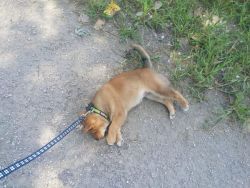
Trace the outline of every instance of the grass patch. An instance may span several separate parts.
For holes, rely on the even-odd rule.
[[[120,36],[122,41],[125,41],[127,38],[136,39],[138,38],[138,34],[136,30],[137,29],[135,29],[132,27],[128,28],[130,27],[121,27],[119,30],[119,34]]]
[[[148,0],[120,0],[119,4],[122,10],[112,20],[116,23],[122,40],[126,40],[126,38],[138,39],[138,31],[139,27],[149,27],[158,31],[164,32],[167,28],[171,30],[173,39],[173,50],[177,51],[180,50],[180,43],[182,38],[187,39],[191,50],[186,51],[180,61],[176,63],[176,69],[172,71],[172,77],[176,80],[182,80],[188,78],[192,81],[190,90],[193,95],[201,101],[205,91],[212,88],[223,92],[228,99],[228,104],[225,110],[226,117],[229,116],[234,117],[243,122],[249,121],[250,113],[249,103],[250,89],[250,60],[249,56],[250,32],[250,2],[246,0],[234,0],[230,1],[224,0],[171,0],[161,1],[161,6],[156,7],[155,4],[160,1]],[[105,6],[109,1],[95,0],[89,2],[89,15],[95,18],[102,16]],[[186,56],[190,57],[187,64]]]
[[[92,0],[87,2],[87,7],[86,11],[89,16],[93,19],[96,19],[102,17],[102,18],[106,16],[103,13],[104,10],[108,3],[107,1],[99,0]]]

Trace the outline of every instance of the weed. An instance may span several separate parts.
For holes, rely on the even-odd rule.
[[[90,0],[92,1],[88,1],[87,6],[87,10],[86,8],[87,13],[92,19],[96,19],[101,17],[105,17],[103,13],[106,6],[107,6],[108,2],[103,0]]]
[[[134,39],[134,40],[138,39],[138,35],[137,30],[132,27],[128,28],[129,27],[120,27],[119,30],[119,34],[122,41],[124,41],[128,38]]]

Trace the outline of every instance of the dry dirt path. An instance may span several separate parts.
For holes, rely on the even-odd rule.
[[[166,110],[160,105],[147,100],[131,112],[122,131],[125,142],[122,147],[108,146],[104,140],[97,142],[87,135],[83,135],[79,130],[74,131],[56,146],[40,158],[9,176],[0,182],[0,187],[32,187],[36,188],[87,187],[214,187],[220,188],[225,187],[250,187],[250,134],[242,133],[235,125],[228,123],[222,123],[209,130],[204,130],[202,126],[207,117],[211,115],[212,111],[221,105],[221,96],[214,94],[208,94],[209,101],[197,104],[191,104],[190,112],[184,113],[178,108],[176,120],[171,124]],[[26,156],[47,142],[76,118],[78,113],[89,101],[98,87],[115,74],[123,59],[120,55],[124,52],[125,47],[119,43],[119,39],[109,34],[95,31],[91,24],[84,25],[84,29],[92,34],[82,38],[75,34],[75,28],[79,25],[77,12],[72,2],[47,0],[0,0],[0,169],[16,160]]]

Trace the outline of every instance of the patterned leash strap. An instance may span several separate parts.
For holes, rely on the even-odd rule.
[[[69,133],[81,123],[84,119],[86,115],[87,114],[80,116],[78,119],[69,126],[57,136],[52,140],[42,147],[33,153],[26,157],[16,162],[1,170],[0,171],[0,180],[15,171],[24,166],[30,162],[37,158],[41,155],[47,151],[53,146],[61,140]]]

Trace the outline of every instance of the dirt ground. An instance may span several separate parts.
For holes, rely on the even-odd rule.
[[[104,27],[112,32],[94,31],[92,23],[82,24],[78,21],[79,13],[74,3],[64,0],[1,0],[0,5],[0,149],[0,168],[4,168],[9,164],[33,152],[54,137],[77,117],[77,113],[85,107],[97,89],[106,81],[121,70],[121,64],[126,46],[120,43],[118,38],[112,34],[114,28],[108,24]],[[83,187],[209,187],[246,187],[250,187],[250,134],[242,131],[235,123],[222,122],[213,128],[204,129],[204,121],[212,115],[215,110],[223,106],[223,98],[218,92],[208,92],[206,101],[201,103],[192,102],[191,97],[186,95],[191,101],[191,108],[186,114],[178,108],[176,118],[173,123],[169,120],[167,111],[162,105],[146,100],[131,112],[122,131],[124,140],[122,147],[108,146],[104,140],[98,142],[88,135],[83,135],[80,130],[75,130],[63,140],[40,158],[0,181],[0,187],[32,187],[36,188]],[[82,37],[77,36],[75,31],[80,25],[89,35]],[[152,48],[151,42],[146,42],[145,48]]]

